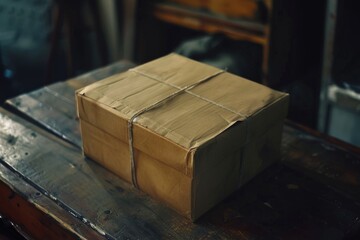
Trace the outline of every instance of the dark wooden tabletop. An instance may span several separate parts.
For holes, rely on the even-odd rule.
[[[7,101],[8,110],[0,109],[0,213],[6,216],[35,238],[44,239],[56,238],[63,239],[81,238],[94,239],[360,239],[360,154],[358,149],[322,135],[313,131],[289,122],[285,123],[282,145],[282,158],[279,163],[267,169],[238,191],[193,223],[133,187],[89,159],[84,159],[81,149],[81,139],[75,114],[74,90],[111,74],[122,71],[132,66],[129,62],[121,62],[69,81],[55,84]]]

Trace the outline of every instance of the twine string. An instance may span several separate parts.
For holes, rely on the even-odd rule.
[[[139,116],[149,111],[159,107],[164,104],[168,101],[185,92],[203,100],[213,104],[219,107],[227,110],[243,118],[247,118],[247,116],[227,107],[217,103],[211,100],[191,92],[189,90],[225,72],[223,69],[215,73],[204,78],[193,84],[183,87],[182,88],[171,83],[162,81],[154,77],[137,70],[138,69],[132,69],[128,70],[131,71],[166,85],[173,87],[177,89],[177,91],[158,101],[142,109],[137,112],[129,119],[128,124],[128,134],[129,146],[131,169],[131,180],[134,187],[138,188],[136,173],[136,166],[134,152],[134,145],[133,126]]]

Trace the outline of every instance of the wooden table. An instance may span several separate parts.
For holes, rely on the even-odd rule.
[[[0,213],[15,223],[32,237],[40,239],[223,239],[360,239],[360,151],[356,148],[326,137],[289,122],[284,127],[282,147],[282,158],[280,163],[269,168],[245,186],[193,223],[123,181],[94,162],[83,157],[77,119],[75,113],[74,90],[111,74],[122,71],[132,66],[130,62],[121,62],[62,83],[57,83],[6,101],[7,110],[0,108]]]

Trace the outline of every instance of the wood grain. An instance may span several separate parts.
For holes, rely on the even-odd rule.
[[[35,239],[91,239],[103,239],[103,237],[94,231],[93,231],[80,221],[72,217],[72,215],[64,210],[34,188],[30,186],[19,178],[12,172],[4,166],[0,164],[0,210],[1,214],[11,221],[16,223],[21,230]]]
[[[43,207],[50,213],[56,212],[58,219],[67,222],[69,213],[78,221],[84,221],[87,228],[96,233],[103,232],[108,239],[124,238],[137,239],[157,239],[161,238],[188,239],[341,239],[360,239],[360,158],[359,149],[339,142],[297,125],[287,122],[284,128],[282,146],[282,162],[268,169],[245,186],[202,217],[194,224],[137,190],[92,161],[83,158],[79,145],[81,141],[78,131],[73,133],[73,139],[67,138],[72,144],[64,142],[3,110],[0,110],[0,154],[2,166],[16,174],[17,178],[0,182],[8,186],[15,186],[19,176],[36,189],[58,208],[49,205]],[[69,126],[77,126],[74,112],[69,110],[71,103],[57,105],[61,98],[68,96],[71,89],[66,82],[51,87],[52,94],[47,93],[48,89],[39,89],[36,94],[46,96],[35,98],[36,106],[46,104],[52,108],[40,107],[35,112],[31,101],[21,102],[22,112],[39,125],[66,139],[64,135],[68,134]],[[67,121],[53,116],[67,116]],[[63,215],[57,212],[60,206],[64,210]],[[71,228],[76,234],[80,234],[79,229]],[[76,80],[72,80],[72,85],[81,84]],[[55,133],[53,126],[58,126]],[[13,104],[14,109],[20,105]]]
[[[285,127],[283,137],[283,163],[292,168],[313,179],[329,186],[360,205],[360,148],[354,146],[337,139],[299,125],[287,121],[287,127]]]
[[[23,122],[22,128],[27,128],[32,125],[18,117],[0,108],[0,124],[1,128],[0,133],[0,208],[0,214],[13,222],[24,232],[31,237],[35,239],[104,239],[104,237],[91,229],[79,219],[74,218],[72,214],[60,206],[46,195],[46,191],[24,177],[19,173],[10,165],[4,161],[4,155],[9,151],[17,151],[14,145],[19,146],[17,141],[18,139],[13,133],[17,131],[12,128],[18,128],[19,124],[12,124],[13,122],[9,122],[10,118]],[[35,127],[30,132],[31,138],[36,138],[37,134],[46,133],[40,129]],[[54,139],[50,134],[48,140]],[[25,156],[28,156],[29,152],[25,152]],[[15,156],[21,159],[21,156]],[[6,140],[6,144],[2,143]]]
[[[135,65],[127,61],[119,61],[109,66],[98,69],[65,82],[59,82],[29,93],[21,95],[6,101],[7,106],[18,113],[37,124],[42,126],[69,142],[74,144],[79,147],[82,145],[81,138],[79,138],[80,132],[76,119],[75,96],[75,90],[79,89],[96,81],[117,73],[122,72],[134,66]]]
[[[202,217],[194,224],[134,188],[92,161],[83,158],[80,149],[66,142],[56,141],[46,132],[37,131],[36,127],[2,110],[0,116],[0,153],[2,166],[16,174],[16,178],[1,182],[2,185],[13,186],[20,177],[57,206],[41,205],[45,215],[57,215],[56,221],[60,223],[69,221],[68,217],[70,212],[74,219],[85,223],[87,227],[95,233],[103,233],[107,239],[157,239],[162,238],[185,239],[256,239],[269,237],[291,239],[295,237],[310,239],[324,239],[335,231],[340,236],[354,237],[359,236],[360,203],[344,195],[332,186],[315,180],[298,170],[282,164],[273,166]],[[285,128],[284,161],[290,162],[299,155],[294,149],[301,149],[299,142],[314,138],[294,128]],[[355,179],[359,179],[359,171],[353,167],[358,166],[359,157],[354,156],[352,169]],[[70,226],[70,230],[80,236],[79,230],[70,224],[62,224],[58,226]],[[356,181],[346,185],[355,191],[360,183]],[[17,216],[22,213],[13,210],[7,214]],[[58,206],[65,211],[61,214],[57,213]],[[34,216],[40,223],[43,216]],[[25,197],[30,194],[18,189]],[[309,156],[306,151],[302,156]],[[30,227],[24,224],[25,229]],[[323,181],[327,181],[326,176]]]
[[[215,226],[198,226],[153,200],[143,193],[134,188],[92,161],[85,159],[79,149],[69,144],[55,142],[30,127],[26,127],[2,112],[0,116],[0,148],[1,164],[9,169],[36,188],[40,193],[46,196],[76,218],[84,222],[95,232],[103,233],[107,239],[127,238],[134,239],[148,239],[171,238],[182,239],[192,236],[196,238],[206,235],[208,231],[216,232]],[[226,233],[219,232],[218,236],[229,237]],[[46,208],[51,214],[52,208]],[[14,118],[20,122],[23,120]],[[12,212],[16,215],[21,213]]]

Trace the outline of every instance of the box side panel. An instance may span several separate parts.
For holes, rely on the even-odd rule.
[[[207,148],[201,149],[200,154],[195,154],[195,163],[201,159],[201,161],[215,162],[216,164],[207,166],[206,170],[196,172],[193,184],[193,192],[194,196],[193,203],[193,219],[196,219],[208,210],[247,182],[271,164],[280,159],[280,145],[282,129],[282,122],[280,122],[261,135],[252,140],[244,147],[239,146],[239,150],[222,157],[220,161],[214,161],[211,148],[215,148],[213,144],[209,144]]]
[[[283,120],[287,112],[288,99],[286,97],[276,103],[269,106],[269,109],[265,109],[244,122],[240,122],[199,148],[195,154],[194,166],[193,199],[192,201],[193,217],[195,219],[247,182],[275,161],[280,160],[280,147],[282,132]]]
[[[247,125],[250,135],[244,149],[243,158],[243,164],[241,172],[241,180],[239,186],[243,185],[264,169],[276,161],[280,161],[280,151],[282,132],[283,122],[288,112],[289,96],[284,94],[284,96],[267,107],[263,109],[247,120]]]
[[[191,185],[192,179],[180,172],[166,165],[154,158],[136,149],[135,150],[135,156],[137,177],[139,188],[154,198],[163,202],[175,210],[182,215],[190,218],[191,204]],[[80,120],[81,124],[81,128],[83,135],[83,146],[85,155],[89,157],[128,182],[131,182],[131,176],[129,150],[129,146],[120,140],[90,124],[83,120]]]
[[[253,139],[245,146],[243,154],[243,162],[241,172],[241,179],[239,183],[239,187],[243,185],[263,170],[269,166],[273,163],[280,160],[281,157],[280,152],[281,139],[282,135],[283,121],[279,121],[279,122],[269,129],[261,136]]]
[[[143,152],[139,152],[136,162],[137,162],[137,177],[139,186],[141,190],[147,193],[154,198],[166,203],[169,206],[182,215],[190,218],[191,208],[191,193],[192,179],[189,177],[172,168],[167,166],[145,154]]]
[[[146,128],[139,125],[134,124],[133,129],[134,139],[134,147],[139,150],[152,156],[167,165],[189,176],[192,176],[192,164],[189,160],[189,151],[174,143],[160,136]],[[128,121],[115,110],[104,105],[100,104],[93,100],[81,95],[77,95],[78,113],[80,119],[87,122],[126,144],[128,144]]]
[[[193,211],[192,218],[196,219],[229,195],[236,189],[238,184],[240,180],[240,176],[242,160],[242,149],[240,148],[239,150],[233,153],[228,155],[221,158],[222,161],[217,161],[215,165],[209,166],[207,167],[206,171],[202,171],[195,176],[193,183]],[[214,157],[205,150],[201,156],[198,156],[206,160],[210,160]]]
[[[123,116],[117,111],[105,105],[102,105],[91,99],[79,94],[76,95],[77,103],[77,107],[78,117],[83,120],[95,126],[116,137],[125,142],[128,142],[127,121],[124,116]]]
[[[196,150],[194,156],[194,173],[192,206],[193,212],[193,219],[197,218],[234,191],[237,187],[240,177],[242,158],[242,150],[246,140],[247,126],[243,123],[237,123],[230,128],[197,149]]]
[[[80,123],[83,143],[83,150],[85,155],[90,158],[94,160],[120,177],[128,182],[131,182],[131,173],[129,148],[127,144],[97,128],[83,120],[80,119]]]

